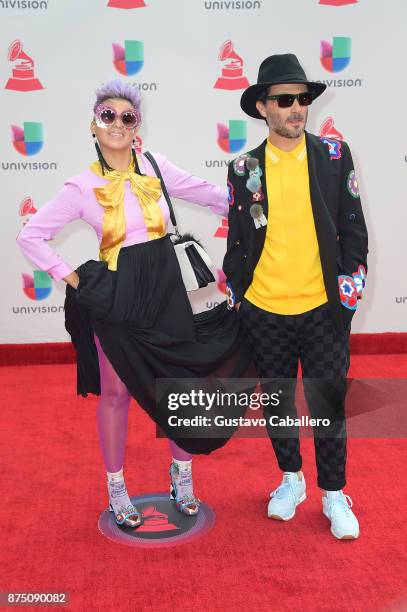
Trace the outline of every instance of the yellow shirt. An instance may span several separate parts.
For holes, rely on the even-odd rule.
[[[264,248],[254,272],[253,280],[245,295],[250,302],[267,311],[278,314],[289,315],[304,313],[323,304],[327,301],[309,190],[309,181],[305,135],[299,145],[291,152],[284,152],[267,141],[265,163],[268,204],[268,220]]]

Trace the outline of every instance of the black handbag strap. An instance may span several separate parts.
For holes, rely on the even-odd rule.
[[[157,177],[160,181],[163,194],[165,198],[169,208],[171,222],[174,228],[176,235],[179,236],[179,232],[176,219],[175,214],[171,200],[166,187],[165,183],[158,165],[156,161],[151,152],[147,151],[143,154],[148,160],[152,166],[154,170]]]

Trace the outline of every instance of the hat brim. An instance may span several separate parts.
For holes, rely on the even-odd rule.
[[[287,80],[282,81],[274,81],[267,83],[256,84],[249,87],[244,91],[241,97],[240,104],[243,111],[250,116],[257,119],[264,119],[257,110],[256,105],[262,91],[266,90],[273,85],[291,83]],[[293,83],[304,84],[308,86],[308,90],[313,92],[314,96],[314,99],[321,95],[326,89],[326,84],[309,81],[302,81],[298,80],[290,81]]]

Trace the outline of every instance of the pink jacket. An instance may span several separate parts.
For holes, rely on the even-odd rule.
[[[57,195],[39,210],[22,229],[17,237],[17,241],[23,252],[39,269],[46,271],[56,280],[62,279],[73,271],[47,243],[68,223],[80,218],[93,227],[100,243],[102,238],[103,209],[98,202],[93,191],[94,187],[103,186],[108,181],[89,170],[68,179]],[[227,190],[191,175],[170,163],[165,156],[158,153],[153,155],[159,166],[165,183],[170,196],[194,202],[209,207],[214,213],[227,217],[228,210]],[[126,237],[122,247],[148,241],[148,236],[142,212],[136,197],[131,191],[127,180],[125,191]],[[151,176],[156,176],[146,157],[140,155],[140,171]],[[163,195],[158,202],[167,225],[169,220],[169,210]]]

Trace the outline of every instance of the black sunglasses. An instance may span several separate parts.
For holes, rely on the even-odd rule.
[[[282,93],[284,94],[270,95],[266,96],[266,100],[276,100],[280,108],[288,108],[293,105],[295,100],[298,100],[299,106],[307,106],[311,104],[314,96],[312,92],[305,92],[297,94]]]

